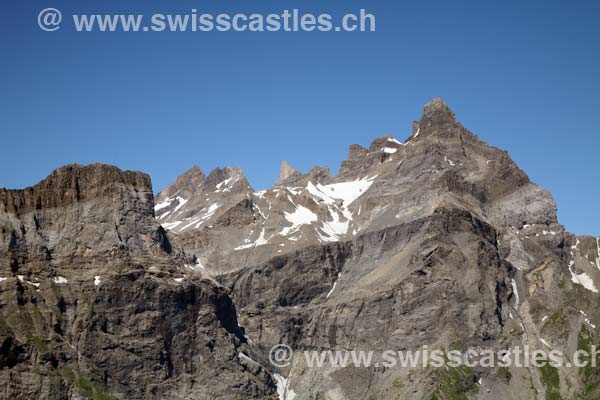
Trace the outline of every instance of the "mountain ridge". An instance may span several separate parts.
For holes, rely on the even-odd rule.
[[[552,194],[533,183],[506,152],[486,144],[457,121],[453,112],[440,98],[427,104],[411,135],[403,143],[388,135],[375,138],[367,148],[352,144],[336,176],[319,166],[304,174],[285,168],[284,178],[270,189],[255,192],[239,168],[215,168],[207,175],[195,165],[154,198],[149,176],[99,164],[63,167],[32,188],[0,191],[0,381],[7,387],[6,398],[70,399],[75,398],[161,399],[174,398],[222,399],[341,400],[413,398],[427,400],[453,398],[466,399],[599,398],[600,371],[568,368],[468,368],[457,373],[443,369],[309,368],[301,350],[415,350],[421,348],[484,348],[496,351],[526,345],[533,350],[558,349],[571,355],[585,343],[597,341],[600,327],[600,238],[572,235],[559,222]],[[289,367],[278,367],[267,362],[270,347],[285,343],[295,351]]]

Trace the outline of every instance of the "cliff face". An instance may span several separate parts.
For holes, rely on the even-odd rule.
[[[123,172],[114,167],[98,164],[85,167],[72,165],[57,169],[46,179],[33,187],[21,190],[0,190],[0,249],[8,257],[2,257],[0,273],[18,273],[25,276],[30,273],[49,274],[46,265],[52,265],[59,269],[69,264],[68,269],[78,268],[89,260],[95,263],[113,263],[124,258],[156,256],[167,256],[171,250],[163,229],[154,220],[152,188],[149,176],[138,172]]]
[[[184,252],[173,247],[164,230],[154,219],[154,205],[150,180],[146,174],[120,170],[110,166],[95,164],[88,166],[74,165],[63,167],[35,186],[22,190],[1,190],[0,198],[0,380],[3,389],[0,398],[35,399],[115,398],[134,399],[196,398],[201,399],[245,399],[252,396],[269,398],[275,391],[272,378],[259,367],[249,368],[239,354],[247,345],[242,329],[238,326],[235,307],[223,288],[205,278],[203,272]]]

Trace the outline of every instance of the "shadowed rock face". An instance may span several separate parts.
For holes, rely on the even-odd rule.
[[[148,176],[103,165],[63,167],[32,189],[0,191],[0,381],[5,389],[0,398],[237,399],[329,400],[398,399],[597,399],[600,375],[594,368],[396,368],[310,367],[297,351],[289,367],[276,369],[267,362],[271,346],[284,342],[296,350],[398,350],[483,348],[497,351],[528,345],[531,351],[554,349],[569,355],[596,342],[599,324],[600,239],[571,235],[557,222],[555,201],[548,192],[531,182],[505,151],[489,146],[463,127],[441,98],[429,102],[404,143],[390,136],[377,137],[367,148],[353,144],[336,177],[319,166],[304,174],[285,165],[275,187],[255,193],[239,168],[217,168],[207,176],[196,166],[153,199]]]
[[[0,195],[0,277],[0,381],[3,388],[0,398],[35,399],[117,398],[122,399],[171,399],[175,398],[220,399],[272,398],[275,390],[271,377],[259,366],[248,367],[239,355],[247,346],[243,333],[237,322],[235,307],[223,288],[204,278],[203,272],[194,265],[188,265],[189,258],[184,252],[173,247],[164,230],[154,219],[154,205],[150,180],[146,174],[120,170],[110,166],[96,164],[88,166],[70,165],[57,170],[36,186],[22,190],[1,190]]]

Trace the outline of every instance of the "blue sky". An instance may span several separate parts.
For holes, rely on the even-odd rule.
[[[410,134],[410,122],[420,116],[424,104],[436,95],[444,98],[465,126],[491,144],[506,149],[533,180],[551,191],[558,201],[560,221],[573,233],[600,235],[600,220],[598,216],[600,132],[597,121],[600,108],[600,1],[452,1],[328,0],[308,1],[233,0],[80,0],[12,1],[4,5],[0,28],[0,125],[2,152],[0,159],[0,187],[18,188],[32,185],[63,164],[104,162],[149,173],[158,192],[195,163],[208,172],[216,166],[241,166],[255,189],[269,187],[275,181],[282,158],[304,172],[314,165],[329,165],[335,172],[352,142],[367,146],[374,137],[390,133],[402,140]],[[41,32],[36,21],[39,10],[57,6],[68,19],[70,13],[188,13],[193,7],[202,12],[280,12],[285,8],[338,16],[364,8],[377,16],[376,33],[241,33],[237,32],[135,33],[77,33],[67,25],[56,32]]]

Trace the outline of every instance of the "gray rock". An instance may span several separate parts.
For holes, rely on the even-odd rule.
[[[0,190],[0,345],[0,381],[3,388],[0,398],[10,399],[192,399],[225,399],[274,398],[275,388],[272,378],[263,368],[249,370],[239,357],[248,345],[243,330],[238,325],[235,307],[226,292],[213,281],[207,280],[202,270],[183,251],[173,247],[165,231],[154,218],[154,207],[150,178],[145,174],[120,170],[106,165],[96,164],[88,166],[71,165],[58,170],[36,186],[22,190]]]
[[[546,344],[571,355],[584,338],[596,339],[600,251],[597,238],[575,237],[558,224],[555,201],[547,191],[534,184],[504,151],[488,146],[456,121],[454,113],[440,98],[426,104],[423,115],[414,125],[412,134],[403,144],[390,136],[376,138],[367,149],[353,144],[337,176],[318,179],[287,179],[270,190],[250,194],[234,208],[236,217],[224,223],[218,216],[210,226],[176,235],[173,239],[189,252],[197,255],[214,278],[230,289],[257,358],[266,359],[270,346],[285,342],[297,350],[416,350],[427,344],[430,348],[488,348],[496,351],[521,346],[549,350]],[[296,399],[501,398],[511,399],[595,397],[597,375],[566,368],[553,369],[560,383],[539,368],[477,368],[468,370],[353,368],[308,368],[299,355],[290,368],[278,371],[288,378]]]
[[[599,324],[600,238],[570,235],[558,221],[555,201],[548,192],[531,181],[505,151],[489,146],[463,127],[441,98],[428,103],[404,144],[390,136],[375,138],[368,148],[352,145],[336,176],[320,166],[302,174],[285,164],[274,188],[254,193],[240,169],[219,167],[206,176],[195,166],[157,196],[155,206],[148,176],[103,165],[66,166],[33,188],[0,191],[0,381],[6,389],[0,398],[64,398],[241,399],[328,400],[599,398],[599,374],[592,368],[401,368],[333,366],[310,368],[299,351],[360,350],[479,349],[503,350],[526,345],[533,351],[554,349],[570,355],[597,342]],[[297,350],[290,366],[279,369],[268,362],[270,348],[282,342]]]

